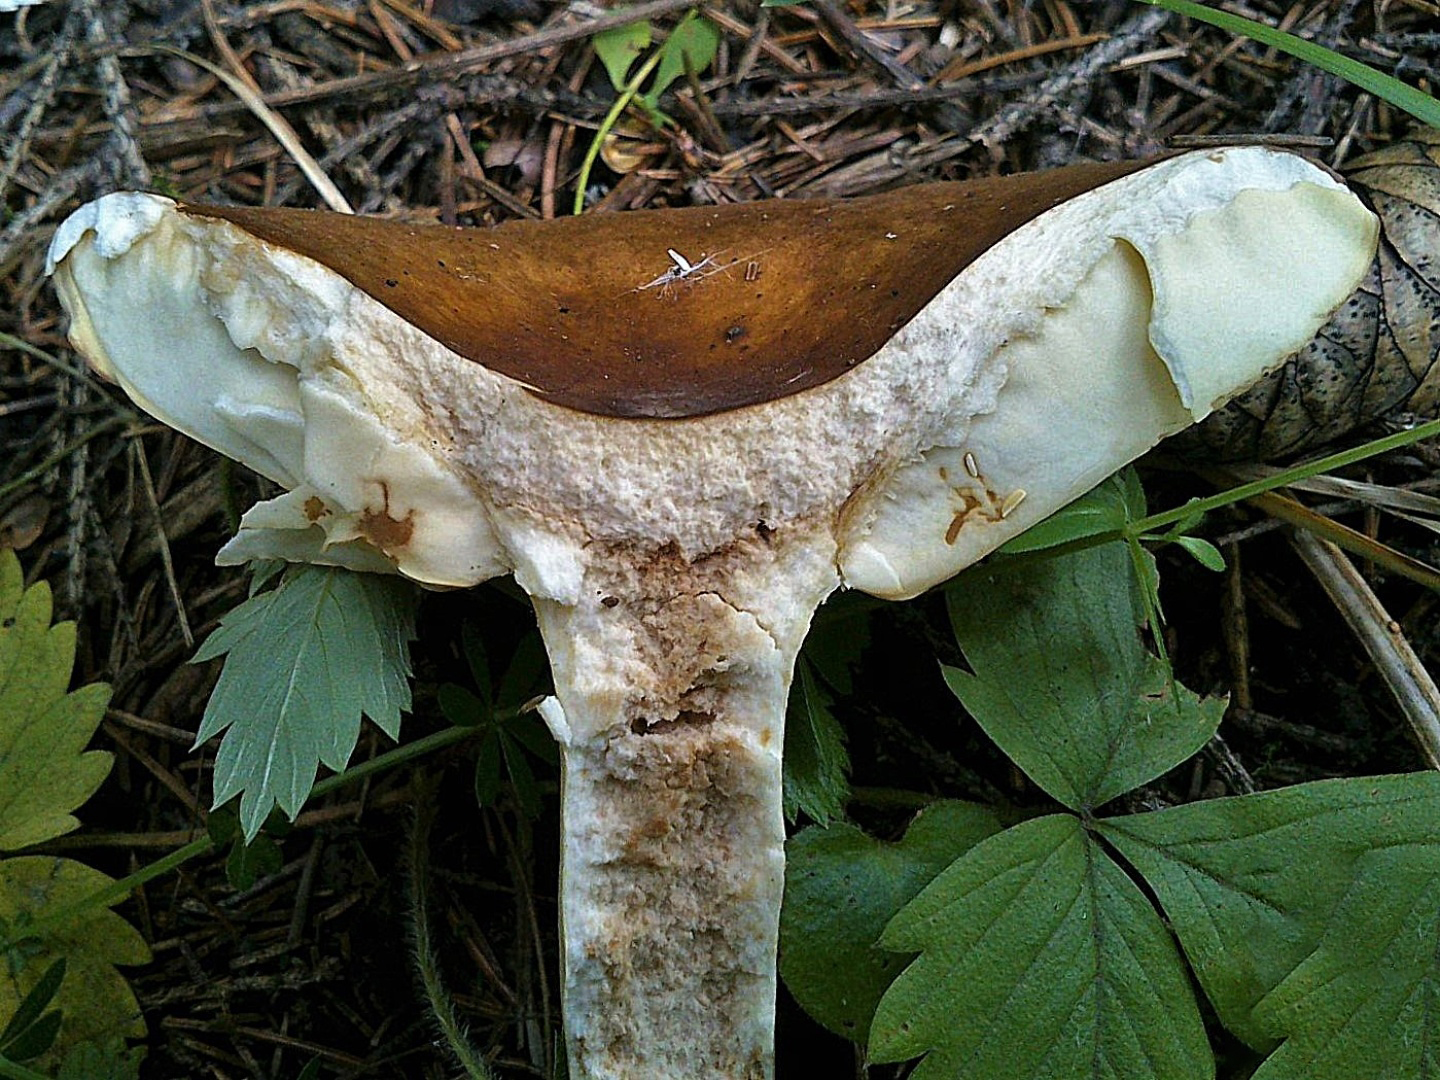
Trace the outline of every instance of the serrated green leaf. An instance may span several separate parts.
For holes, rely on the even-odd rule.
[[[629,71],[640,54],[649,46],[652,34],[650,25],[642,20],[595,34],[592,38],[592,44],[607,73],[614,88],[619,91],[625,86]]]
[[[870,1058],[882,1063],[926,1055],[910,1076],[917,1080],[1077,1080],[1123,1077],[1133,1080],[1211,1080],[1214,1063],[1184,965],[1167,930],[1146,898],[1070,815],[1057,815],[1026,822],[979,843],[947,869],[890,922],[880,942],[884,948],[922,952],[881,999],[871,1031]]]
[[[0,919],[12,926],[23,925],[23,920],[74,908],[79,912],[73,920],[50,926],[24,949],[11,949],[0,965],[0,1016],[10,1016],[60,956],[66,959],[66,975],[52,1003],[64,1016],[57,1042],[41,1060],[47,1069],[77,1046],[118,1038],[144,1036],[145,1027],[136,998],[115,965],[142,964],[150,959],[149,949],[138,933],[121,917],[108,909],[80,909],[80,903],[112,881],[108,876],[72,860],[45,856],[21,856],[0,861]]]
[[[1285,1041],[1254,1075],[1254,1080],[1370,1080],[1431,1080],[1440,1074],[1440,846],[1377,849],[1363,857],[1364,868],[1336,912],[1316,950],[1255,1008],[1255,1022]]]
[[[113,757],[107,752],[85,750],[103,716],[111,691],[105,684],[93,684],[67,693],[74,663],[75,629],[72,623],[51,624],[52,609],[50,589],[43,582],[25,590],[18,560],[13,552],[0,551],[0,851],[17,850],[72,831],[79,824],[70,812],[85,802],[107,777]]]
[[[660,48],[660,61],[650,88],[643,96],[647,103],[653,107],[658,103],[658,99],[671,84],[685,73],[687,59],[691,70],[701,73],[714,63],[721,37],[715,25],[708,20],[691,13],[677,24]]]
[[[945,681],[988,735],[1046,792],[1073,810],[1089,810],[1166,772],[1198,751],[1215,732],[1225,708],[1222,700],[1203,701],[1172,681],[1167,665],[1146,650],[1138,632],[1138,591],[1125,544],[1112,543],[1072,552],[972,569],[946,591],[956,637],[975,674],[944,668]]]
[[[788,706],[783,756],[783,803],[785,816],[793,823],[802,811],[818,824],[823,825],[843,816],[844,806],[849,794],[848,776],[850,765],[843,728],[829,711],[830,703],[808,663],[802,658],[797,663]]]
[[[961,854],[1002,827],[992,809],[963,802],[941,802],[923,810],[897,844],[875,840],[849,824],[807,828],[787,842],[785,894],[780,923],[780,973],[792,995],[815,1020],[842,1037],[864,1044],[877,1002],[910,958],[878,949],[875,945],[889,920],[940,872]]]
[[[1224,1025],[1255,1048],[1272,1048],[1277,1030],[1254,1016],[1255,1007],[1310,955],[1332,926],[1347,895],[1384,885],[1376,851],[1412,851],[1418,865],[1427,865],[1440,841],[1440,774],[1431,773],[1322,781],[1259,794],[1214,800],[1102,821],[1095,826],[1145,879],[1163,907],[1200,982]]]
[[[344,769],[358,739],[362,712],[393,738],[398,737],[401,712],[410,707],[408,642],[415,637],[416,588],[398,579],[328,567],[300,566],[289,568],[276,589],[252,597],[222,619],[221,626],[197,651],[196,662],[226,654],[225,664],[202,721],[196,745],[224,731],[214,768],[215,806],[243,793],[239,818],[248,841],[257,834],[275,804],[293,820],[308,796],[321,763],[337,771]]]

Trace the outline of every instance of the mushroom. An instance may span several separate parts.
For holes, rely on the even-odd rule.
[[[776,932],[783,877],[781,746],[792,665],[817,606],[840,586],[903,599],[942,581],[1078,495],[1166,435],[1200,418],[1307,340],[1368,267],[1375,245],[1374,219],[1331,174],[1285,152],[1250,147],[907,189],[856,200],[777,201],[465,229],[404,225],[316,212],[202,207],[144,194],[113,194],[80,209],[58,229],[49,255],[75,347],[151,413],[274,480],[288,492],[249,510],[219,561],[277,557],[399,573],[430,586],[462,587],[509,572],[532,597],[552,664],[555,692],[540,708],[563,753],[562,961],[570,1075],[580,1078],[757,1078],[771,1076]]]

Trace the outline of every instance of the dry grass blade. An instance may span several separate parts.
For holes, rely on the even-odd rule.
[[[301,170],[329,208],[337,212],[352,214],[354,210],[344,195],[305,148],[298,135],[288,121],[268,105],[260,94],[244,81],[219,65],[180,49],[163,45],[152,45],[151,49],[192,63],[215,76],[267,127]]]
[[[1440,690],[1407,640],[1399,623],[1390,616],[1362,576],[1337,546],[1300,530],[1292,536],[1292,544],[1336,606],[1369,655],[1408,720],[1415,739],[1432,768],[1440,769]]]

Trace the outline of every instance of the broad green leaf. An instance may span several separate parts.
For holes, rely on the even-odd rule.
[[[849,791],[848,776],[850,765],[843,728],[830,712],[830,702],[808,663],[802,659],[797,662],[788,706],[783,756],[783,801],[785,817],[793,823],[802,811],[818,824],[824,825],[842,816]]]
[[[975,844],[1000,830],[1001,824],[989,808],[961,802],[941,802],[923,810],[897,844],[875,840],[849,824],[807,828],[787,842],[785,898],[780,921],[780,973],[792,995],[817,1022],[851,1041],[864,1044],[877,1002],[910,958],[878,949],[875,945],[889,920],[944,868]]]
[[[25,590],[19,563],[13,552],[0,552],[0,851],[17,850],[69,832],[79,825],[70,812],[82,804],[96,791],[110,770],[112,758],[108,752],[85,750],[101,720],[110,695],[109,686],[95,683],[68,693],[75,652],[75,629],[72,623],[51,624],[52,609],[50,589],[43,582]]]
[[[79,1046],[127,1036],[144,1036],[145,1027],[136,998],[115,965],[143,964],[150,959],[149,949],[138,933],[118,915],[105,908],[81,910],[80,903],[112,881],[108,876],[72,860],[46,856],[21,856],[0,861],[0,921],[23,932],[24,921],[74,906],[79,912],[73,920],[48,927],[42,936],[27,938],[4,954],[0,967],[0,1016],[9,1017],[60,957],[66,960],[65,977],[50,1004],[64,1015],[56,1044],[39,1060],[46,1069]]]
[[[689,15],[680,21],[660,48],[660,62],[650,89],[643,97],[653,107],[666,89],[685,73],[687,58],[692,71],[702,72],[714,62],[721,37],[716,26],[707,19],[693,15]]]
[[[921,953],[882,997],[871,1029],[870,1056],[877,1063],[925,1057],[910,1076],[917,1080],[1110,1080],[1211,1080],[1215,1066],[1185,967],[1170,935],[1146,897],[1070,815],[1055,815],[1026,822],[979,843],[941,874],[891,921],[880,941],[883,948]]]
[[[1202,701],[1172,680],[1167,666],[1145,649],[1138,630],[1138,590],[1126,544],[1113,543],[1077,551],[971,569],[947,590],[952,626],[974,674],[945,667],[946,682],[990,737],[1046,792],[1073,810],[1091,809],[1168,771],[1198,751],[1214,733],[1225,707],[1221,700]]]
[[[362,712],[393,738],[398,737],[401,711],[410,708],[408,643],[413,637],[417,590],[400,579],[327,567],[301,566],[289,568],[275,589],[256,595],[222,618],[221,627],[198,650],[196,662],[227,654],[222,673],[205,711],[196,745],[224,731],[214,768],[214,802],[217,806],[242,793],[240,817],[247,840],[254,838],[275,804],[293,819],[307,799],[321,763],[336,771],[344,769],[358,739]]]
[[[139,1080],[140,1067],[145,1054],[145,1047],[129,1047],[121,1038],[113,1038],[97,1043],[84,1044],[67,1053],[56,1080]]]
[[[1133,469],[1126,468],[1006,543],[1000,550],[1004,555],[1017,554],[1061,546],[1103,536],[1118,537],[1130,521],[1144,516],[1146,509],[1143,492]]]
[[[1382,865],[1373,854],[1383,849],[1409,850],[1417,860],[1429,860],[1440,839],[1440,774],[1430,773],[1323,781],[1252,795],[1213,800],[1098,822],[1100,832],[1144,878],[1163,907],[1200,982],[1226,1027],[1256,1048],[1272,1048],[1277,1032],[1252,1015],[1256,1005],[1302,963],[1329,930],[1343,900],[1354,892],[1383,886]]]
[[[630,68],[641,53],[649,46],[651,39],[651,26],[642,20],[595,34],[591,39],[596,53],[605,68],[614,88],[619,91],[625,86]]]
[[[1309,1080],[1313,1077],[1400,1080],[1431,1080],[1440,1074],[1440,845],[1379,849],[1361,857],[1362,868],[1315,951],[1255,1008],[1255,1021],[1273,1034],[1287,1039],[1255,1075],[1255,1080]]]

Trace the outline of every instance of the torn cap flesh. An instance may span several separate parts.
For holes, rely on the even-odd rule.
[[[776,928],[783,878],[780,748],[792,665],[815,608],[840,584],[901,598],[943,580],[1247,384],[1306,340],[1361,277],[1373,254],[1376,222],[1330,175],[1289,154],[1249,147],[1178,156],[1150,166],[1094,166],[973,183],[927,185],[854,201],[794,201],[607,216],[475,230],[422,229],[310,213],[186,208],[150,195],[114,195],[80,210],[60,228],[50,251],[75,346],[151,412],[291,489],[248,512],[224,558],[280,557],[396,570],[424,583],[461,587],[508,570],[534,599],[557,690],[541,708],[563,754],[561,897],[565,1016],[571,1074],[579,1080],[761,1078],[771,1076]]]

